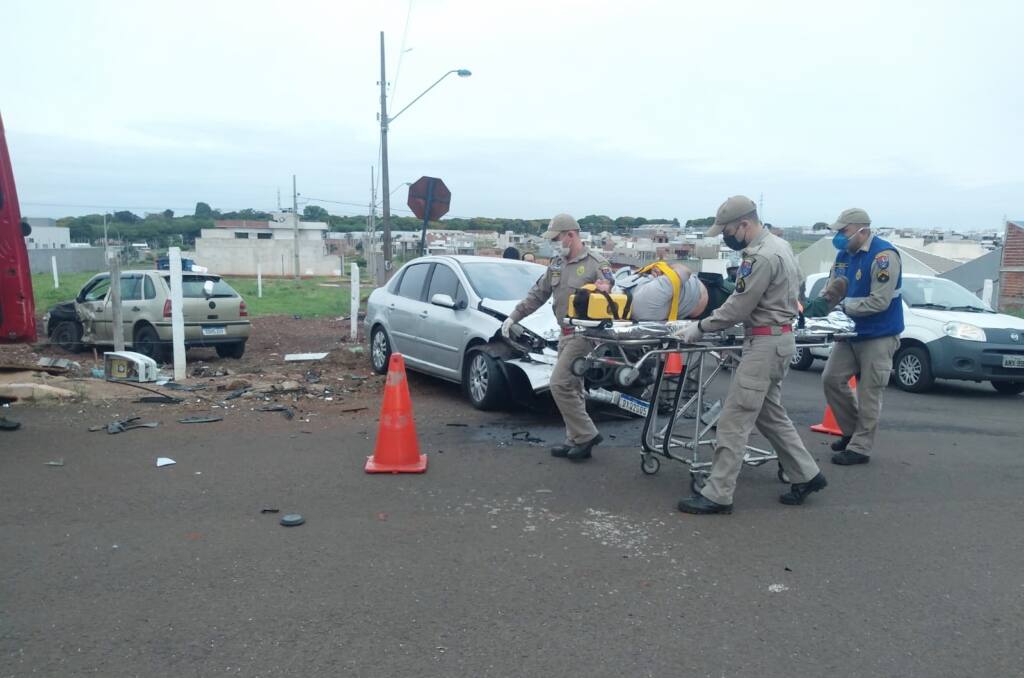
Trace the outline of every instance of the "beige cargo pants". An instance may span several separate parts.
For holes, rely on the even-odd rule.
[[[592,348],[591,343],[581,337],[565,336],[560,340],[557,360],[550,379],[550,389],[554,400],[561,414],[566,427],[566,441],[572,445],[577,445],[590,441],[599,433],[586,411],[586,401],[584,393],[584,379],[573,374],[570,367],[576,358],[587,356]]]
[[[843,434],[853,437],[846,449],[866,455],[871,453],[881,413],[883,392],[888,383],[893,365],[893,356],[899,345],[899,336],[890,336],[852,342],[848,341],[839,341],[834,344],[822,375],[824,394],[829,405]],[[850,378],[857,375],[856,399],[848,384]]]
[[[782,467],[792,483],[808,482],[819,473],[819,468],[800,438],[782,403],[781,387],[795,349],[794,336],[789,333],[777,336],[750,336],[745,339],[741,359],[734,373],[717,427],[717,439],[710,476],[702,490],[703,497],[720,504],[732,504],[737,479],[741,469],[749,436],[755,427],[770,443],[777,454]]]

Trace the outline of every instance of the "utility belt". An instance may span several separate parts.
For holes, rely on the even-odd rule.
[[[784,334],[792,332],[792,327],[789,325],[783,325],[781,326],[759,326],[748,328],[746,329],[746,333],[752,336],[780,336]]]

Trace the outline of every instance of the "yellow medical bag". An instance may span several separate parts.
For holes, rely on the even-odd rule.
[[[568,313],[569,317],[586,320],[621,320],[628,319],[630,315],[631,298],[626,294],[620,293],[610,293],[598,291],[595,285],[587,283],[570,295]]]

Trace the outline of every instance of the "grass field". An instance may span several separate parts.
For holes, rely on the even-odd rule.
[[[350,315],[350,287],[347,280],[340,281],[336,278],[306,278],[297,282],[292,279],[263,279],[263,298],[257,298],[256,278],[226,277],[227,281],[242,295],[252,316],[271,315],[299,315],[305,317],[336,317]],[[52,274],[33,274],[33,286],[37,313],[41,314],[56,303],[71,299],[76,295],[82,285],[96,273],[77,273],[60,275],[60,288],[54,289]],[[364,301],[372,290],[365,288],[361,291],[361,297]],[[323,286],[337,284],[341,287]]]

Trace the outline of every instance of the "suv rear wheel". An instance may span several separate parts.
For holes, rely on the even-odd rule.
[[[151,358],[160,364],[166,361],[167,355],[167,351],[156,330],[151,325],[144,325],[136,329],[133,340],[133,350]]]

